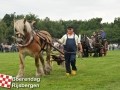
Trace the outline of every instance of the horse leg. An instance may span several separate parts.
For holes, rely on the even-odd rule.
[[[52,69],[50,62],[50,56],[51,48],[48,44],[47,46],[46,53],[47,54],[45,67],[45,72],[46,74],[50,74],[50,72]]]
[[[78,58],[82,57],[81,56],[81,52],[79,50],[78,54]]]
[[[96,48],[94,48],[94,53],[93,57],[96,57]]]
[[[92,57],[98,57],[98,48],[96,46],[95,49],[94,56]]]
[[[79,51],[78,54],[78,58],[84,57],[82,55],[82,54],[83,53]]]
[[[107,52],[106,48],[105,50],[104,48],[104,56],[106,56]]]
[[[82,57],[85,57],[85,48],[83,48],[83,52]]]
[[[45,74],[44,73],[43,67],[39,67],[43,65],[40,65],[39,58],[39,56],[36,56],[35,59],[36,72],[36,77],[38,77]]]
[[[87,49],[86,47],[86,57],[89,57],[88,47]]]
[[[99,50],[99,57],[102,57],[102,51],[103,53],[102,48],[97,49]]]
[[[40,53],[40,56],[39,56],[41,64],[43,64],[41,66],[43,67],[43,71],[45,75],[45,64],[44,59],[42,55],[42,53]]]
[[[107,40],[104,45],[104,56],[106,56],[108,47],[108,45]]]
[[[24,76],[24,64],[25,56],[23,54],[19,53],[20,62],[19,66],[19,70],[17,76],[15,77],[19,78]]]

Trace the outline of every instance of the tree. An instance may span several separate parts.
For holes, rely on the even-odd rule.
[[[0,23],[0,42],[5,42],[6,41],[7,33],[7,28],[8,30],[6,23],[2,21]]]
[[[53,21],[49,19],[51,18],[47,17],[44,19],[40,19],[34,14],[30,14],[32,13],[25,15],[27,16],[22,15],[18,15],[15,17],[17,21],[17,19],[23,19],[25,16],[28,21],[32,21],[33,20],[37,22],[34,25],[35,29],[40,30],[45,30],[49,32],[52,36],[53,37],[58,38],[62,37],[62,35],[66,33],[66,30],[68,26],[73,26],[75,30],[76,35],[77,34],[81,33],[82,34],[88,34],[86,35],[91,36],[94,31],[98,31],[98,30],[102,29],[107,33],[107,37],[108,41],[112,42],[116,42],[119,43],[120,39],[120,17],[116,18],[115,19],[113,23],[101,23],[102,19],[103,18],[94,18],[87,20],[81,21],[83,20],[70,20],[64,21],[66,20]],[[6,14],[0,22],[0,42],[2,42],[6,41],[12,43],[13,40],[12,40],[11,36],[14,35],[13,26],[13,24],[14,14]]]

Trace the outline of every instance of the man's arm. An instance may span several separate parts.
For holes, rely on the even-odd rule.
[[[78,46],[80,50],[80,52],[83,52],[82,44],[80,43],[78,43]]]
[[[65,40],[65,34],[61,39],[57,40],[60,42],[58,43],[64,44]]]
[[[80,52],[83,52],[83,50],[81,42],[77,35],[76,34],[76,38],[78,45],[79,50],[80,48]]]

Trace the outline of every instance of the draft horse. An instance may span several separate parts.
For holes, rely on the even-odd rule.
[[[83,50],[82,56],[85,57],[89,57],[89,53],[90,47],[89,41],[87,37],[87,35],[83,34],[81,37],[81,42]]]
[[[100,35],[98,33],[95,37],[94,35],[95,41],[92,43],[94,51],[94,55],[92,56],[97,57],[101,57],[102,55],[102,50],[103,46],[102,43],[102,39]]]
[[[18,77],[23,77],[24,75],[25,62],[23,61],[25,61],[25,57],[27,56],[31,56],[31,57],[35,58],[36,74],[37,77],[40,76],[47,74],[50,74],[50,72],[52,69],[52,68],[50,64],[50,57],[51,47],[50,43],[52,43],[52,38],[50,34],[46,31],[42,30],[44,31],[34,32],[34,30],[32,28],[31,23],[29,23],[26,19],[23,19],[15,21],[14,25],[15,29],[15,34],[14,38],[15,38],[18,45],[19,53],[20,62],[19,66],[19,70],[17,76]],[[46,50],[46,63],[45,61],[41,53],[41,52],[43,49]]]

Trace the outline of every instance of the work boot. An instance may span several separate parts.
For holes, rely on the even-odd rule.
[[[74,75],[76,75],[76,70],[72,70],[71,74]]]
[[[70,76],[70,73],[66,73],[66,76]]]

